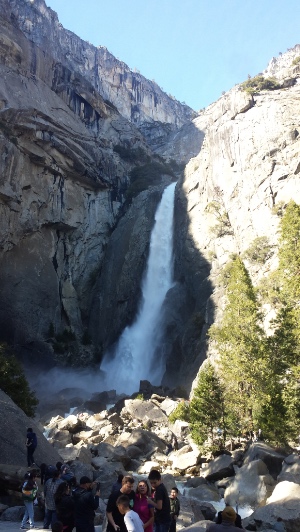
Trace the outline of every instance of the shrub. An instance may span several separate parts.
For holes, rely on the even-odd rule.
[[[266,78],[262,75],[258,75],[254,77],[247,80],[241,84],[242,89],[246,92],[250,94],[254,94],[258,93],[263,90],[275,90],[280,88],[281,86],[275,78]]]
[[[300,56],[298,56],[292,61],[292,65],[298,65],[300,62]]]
[[[169,419],[170,423],[175,423],[176,420],[179,420],[189,422],[189,412],[190,410],[189,403],[182,401],[184,402],[180,402],[173,412],[170,414]]]
[[[272,248],[273,247],[269,242],[268,238],[265,236],[261,236],[263,237],[258,237],[254,239],[248,249],[244,253],[244,258],[252,262],[256,263],[263,264],[271,257],[273,253]]]
[[[214,214],[216,218],[218,223],[214,226],[210,228],[210,232],[216,237],[221,237],[225,235],[232,235],[233,232],[227,211],[225,209],[219,201],[214,200],[207,205],[206,210],[210,213]]]
[[[144,397],[143,393],[138,393],[136,397],[136,399],[143,401],[144,401]]]
[[[32,417],[34,416],[36,407],[38,403],[38,401],[34,393],[30,389],[29,385],[22,368],[12,351],[6,344],[0,344],[0,363],[1,367],[0,378],[0,388],[24,411],[27,416]]]

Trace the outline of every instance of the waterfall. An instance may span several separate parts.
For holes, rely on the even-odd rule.
[[[173,285],[173,220],[175,187],[177,183],[172,183],[164,191],[155,215],[155,222],[151,235],[149,256],[145,274],[142,283],[142,298],[136,318],[132,325],[125,328],[118,341],[113,353],[107,353],[100,368],[106,372],[105,381],[106,389],[115,389],[119,393],[123,392],[129,394],[136,392],[139,388],[140,381],[145,379],[156,385],[160,384],[165,368],[165,361],[160,345],[163,336],[162,317],[162,306],[167,292]]]

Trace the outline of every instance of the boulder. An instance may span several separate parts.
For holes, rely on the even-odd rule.
[[[159,437],[152,433],[144,430],[140,428],[136,428],[130,433],[126,432],[122,433],[117,439],[116,444],[119,445],[123,445],[126,449],[128,446],[135,445],[141,449],[142,453],[146,454],[150,452],[153,452],[158,449],[161,451],[165,451],[165,444]]]
[[[244,466],[255,460],[259,459],[263,461],[266,465],[270,474],[271,474],[275,480],[280,473],[282,468],[282,463],[286,456],[286,453],[276,451],[276,450],[263,442],[254,442],[249,448],[245,454],[244,459]]]
[[[89,478],[93,479],[94,470],[90,464],[83,463],[78,460],[74,460],[70,465],[70,468],[78,482],[82,476],[88,476]]]
[[[23,411],[11,400],[7,394],[0,390],[0,435],[1,463],[9,465],[27,466],[27,451],[25,445],[27,428],[31,426],[37,435],[38,445],[34,455],[34,458],[37,464],[46,463],[55,463],[61,460],[60,454],[51,446],[41,431],[38,424],[32,419],[27,417]]]
[[[178,455],[176,454],[173,459],[173,468],[178,471],[183,472],[189,468],[196,466],[199,464],[199,460],[200,456],[199,453],[197,453],[193,451],[189,452],[186,452],[188,453]]]
[[[280,483],[281,482],[285,480],[299,484],[300,484],[300,459],[299,455],[295,454],[292,454],[285,458],[283,462],[282,469],[281,473],[278,475],[277,479]]]
[[[146,461],[139,467],[138,472],[140,474],[149,474],[152,469],[153,471],[153,469],[161,471],[161,467],[159,463],[154,461]]]
[[[207,484],[207,480],[206,480],[202,477],[192,477],[187,480],[184,486],[186,488],[192,487],[193,488],[199,487],[200,485]]]
[[[234,476],[233,458],[229,455],[225,454],[222,454],[210,462],[208,464],[204,471],[204,475],[207,480],[213,482],[220,480],[226,477]]]
[[[64,462],[72,461],[74,460],[78,460],[83,463],[87,464],[91,464],[92,457],[90,451],[84,447],[80,447],[73,446],[69,447],[65,447],[64,449],[60,449],[60,454]]]
[[[189,431],[189,425],[187,422],[179,420],[176,420],[172,428],[172,429],[174,433],[178,439],[183,439],[188,435]]]
[[[101,468],[93,473],[93,480],[94,480],[100,483],[101,498],[105,499],[109,497],[113,485],[116,481],[118,474],[127,474],[121,462],[107,462],[102,464]]]
[[[192,523],[201,519],[203,520],[204,518],[200,508],[200,503],[198,501],[190,499],[181,496],[179,497],[180,503],[180,514],[178,519],[176,528],[183,528],[187,527]]]
[[[129,415],[132,419],[136,419],[144,423],[148,421],[148,420],[152,423],[160,423],[168,424],[168,419],[166,415],[160,408],[155,405],[150,401],[145,401],[137,399],[132,400],[125,400],[125,405],[121,413],[122,417],[126,417]]]
[[[173,400],[168,397],[167,397],[160,403],[160,407],[163,412],[168,416],[173,412],[178,405],[178,402]]]
[[[188,494],[189,498],[198,499],[196,500],[203,501],[213,501],[217,502],[220,501],[220,496],[217,488],[212,484],[206,483],[207,484],[202,484],[196,488],[190,488]]]
[[[131,458],[129,459],[134,459],[140,457],[142,454],[141,449],[135,445],[129,445],[126,450],[127,451],[127,455]]]
[[[64,420],[58,422],[58,425],[57,425],[60,430],[67,430],[71,433],[73,434],[79,432],[84,429],[86,428],[86,424],[84,420],[84,419],[81,418],[74,415],[70,415],[63,419]]]
[[[184,529],[184,532],[206,532],[206,531],[208,528],[208,526],[214,524],[212,521],[204,520],[200,520],[188,526]]]
[[[25,508],[23,504],[22,506],[16,506],[10,507],[5,510],[4,511],[1,516],[1,521],[16,521],[21,522],[25,512]]]
[[[235,506],[237,502],[240,505],[248,505],[255,507],[260,504],[263,504],[271,493],[273,489],[275,482],[272,476],[268,472],[266,464],[261,460],[254,460],[254,461],[245,465],[240,468],[236,468],[236,475],[232,483],[225,490],[224,498],[230,505]]]
[[[269,528],[273,530],[278,517],[282,518],[282,519],[287,531],[292,532],[299,532],[300,528],[300,485],[288,481],[284,481],[277,484],[271,496],[267,500],[265,506],[259,508],[248,518],[243,521],[243,525],[247,527],[250,522],[254,522],[257,530],[265,530]]]

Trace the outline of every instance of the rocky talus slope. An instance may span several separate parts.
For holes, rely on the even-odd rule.
[[[249,530],[274,530],[278,517],[282,518],[287,530],[296,531],[300,521],[300,461],[296,451],[290,455],[272,448],[263,442],[228,441],[227,450],[215,458],[201,455],[190,438],[187,423],[178,421],[173,425],[169,423],[168,417],[181,400],[166,396],[161,388],[157,388],[155,394],[149,382],[143,380],[141,389],[149,399],[143,399],[126,397],[119,399],[111,392],[98,393],[84,400],[86,390],[67,388],[55,397],[48,396],[40,406],[40,427],[44,426],[48,442],[34,423],[40,448],[36,453],[36,460],[39,466],[41,460],[55,464],[57,457],[66,462],[77,479],[85,475],[100,483],[101,489],[100,505],[96,512],[95,525],[102,524],[104,531],[106,503],[117,474],[132,474],[136,482],[147,477],[152,468],[160,470],[168,492],[178,482],[181,511],[177,525],[178,529],[193,527],[198,531],[204,531],[214,518],[217,510],[224,507],[223,497],[234,507],[237,503],[243,516],[245,511],[250,516],[243,520],[243,525]],[[18,408],[2,394],[0,404],[0,414],[9,406],[10,420],[15,427],[19,421],[19,432],[15,431],[14,452],[10,454],[6,430],[1,430],[2,463],[0,467],[0,506],[1,522],[19,520],[24,508],[21,504],[19,487],[26,471],[22,465],[25,461],[23,430],[29,420],[21,416]],[[71,415],[60,415],[61,406],[78,405]],[[175,434],[178,440],[179,450],[166,451]],[[115,399],[117,403],[108,410],[104,406]],[[40,510],[36,508],[36,517],[41,519]],[[8,428],[2,424],[2,429]]]

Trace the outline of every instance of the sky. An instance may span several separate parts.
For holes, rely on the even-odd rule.
[[[300,43],[300,0],[100,0],[45,0],[48,7],[53,9],[64,27],[96,46],[105,46],[112,54],[125,63],[132,69],[136,69],[148,79],[154,79],[163,90],[196,110],[202,109],[220,97],[223,91],[227,91],[236,84],[263,71],[272,57]]]

